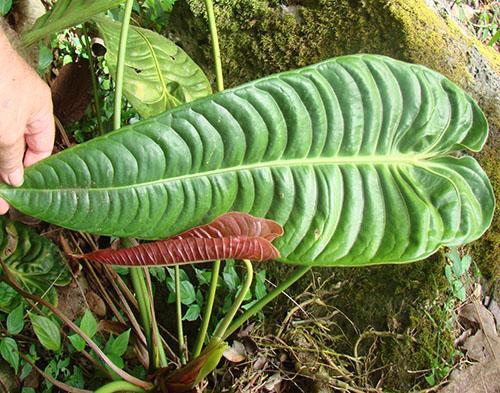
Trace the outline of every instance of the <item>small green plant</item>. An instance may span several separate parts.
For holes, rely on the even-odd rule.
[[[465,301],[467,294],[466,295],[467,281],[467,273],[471,265],[472,260],[469,255],[460,256],[457,248],[451,248],[449,252],[445,254],[449,262],[445,267],[445,275],[447,279],[454,297],[461,301]]]

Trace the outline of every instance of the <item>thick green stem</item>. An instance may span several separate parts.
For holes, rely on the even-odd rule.
[[[216,81],[217,91],[224,91],[224,83],[223,79],[222,66],[218,36],[212,0],[205,0],[205,4],[207,12],[210,34],[212,42],[212,49],[214,60],[215,71],[216,77]]]
[[[95,389],[95,393],[103,393],[124,392],[147,393],[147,391],[125,381],[114,381],[103,386],[96,390]]]
[[[247,271],[244,283],[240,291],[236,297],[230,309],[214,333],[214,337],[221,339],[225,336],[226,332],[240,307],[243,302],[246,295],[252,283],[253,279],[253,268],[252,263],[248,260],[243,260],[245,267]]]
[[[180,359],[182,364],[186,364],[185,347],[182,318],[182,305],[181,300],[182,296],[180,282],[180,269],[177,264],[174,269],[175,269],[175,283],[176,305],[177,329],[179,352]]]
[[[114,120],[113,124],[115,130],[121,127],[121,113],[123,89],[123,85],[125,61],[127,43],[127,39],[133,4],[133,0],[127,0],[121,30],[119,45],[118,57],[116,71],[115,89]]]
[[[104,135],[104,130],[102,122],[101,109],[99,96],[98,91],[98,86],[96,68],[94,62],[91,46],[90,39],[85,22],[82,25],[82,31],[85,37],[85,43],[89,60],[93,92],[94,98],[95,114],[100,135]]]
[[[193,355],[196,358],[201,352],[207,333],[209,324],[213,309],[214,302],[219,276],[221,262],[218,260],[213,263],[210,287],[202,321],[202,325],[197,338]],[[212,50],[214,61],[214,66],[216,77],[216,85],[218,91],[224,91],[224,83],[218,35],[213,5],[212,0],[205,0],[205,4],[207,12],[210,33],[212,44]]]
[[[247,310],[231,324],[222,336],[224,340],[228,337],[238,329],[250,318],[259,312],[265,306],[283,292],[287,289],[294,283],[311,270],[311,266],[303,266],[297,268],[286,280],[281,283],[273,290]]]
[[[142,326],[144,330],[148,347],[151,348],[151,328],[150,307],[150,303],[147,291],[144,274],[142,268],[130,268],[130,275],[132,283],[138,304],[140,313]]]
[[[151,322],[152,334],[152,340],[151,351],[153,355],[153,364],[155,369],[168,367],[168,363],[162,339],[157,322],[154,306],[153,288],[151,280],[151,276],[149,270],[146,268],[143,270],[146,281],[148,298],[149,312]]]
[[[193,353],[193,357],[195,358],[199,356],[202,350],[206,337],[212,313],[218,281],[220,269],[221,262],[222,261],[218,260],[213,263],[209,292],[208,292],[201,326],[196,341],[195,347]]]

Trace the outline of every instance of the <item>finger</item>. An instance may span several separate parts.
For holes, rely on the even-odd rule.
[[[0,177],[7,183],[15,187],[22,185],[24,172],[23,165],[23,160],[25,145],[23,136],[17,140],[11,143],[0,145]]]
[[[9,205],[2,199],[0,199],[0,215],[3,215],[7,213],[9,209]]]
[[[28,129],[25,136],[27,147],[26,154],[24,160],[24,165],[29,166],[51,155],[54,146],[55,130],[54,120],[51,105],[46,110],[46,111],[33,118],[28,125]]]

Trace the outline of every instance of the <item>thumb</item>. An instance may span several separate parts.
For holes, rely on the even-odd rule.
[[[24,138],[22,137],[11,143],[3,145],[0,145],[0,176],[3,181],[15,187],[22,185],[24,173],[23,161],[25,145]]]

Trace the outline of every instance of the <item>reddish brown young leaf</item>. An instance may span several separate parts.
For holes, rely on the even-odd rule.
[[[271,220],[254,217],[247,214],[233,212],[225,214],[208,224],[194,228],[168,239],[139,245],[135,247],[116,250],[109,249],[96,251],[83,256],[90,260],[107,264],[131,266],[143,266],[181,264],[210,261],[221,259],[248,259],[254,261],[261,261],[278,258],[280,253],[270,242],[283,234],[282,226]]]
[[[200,383],[204,378],[216,368],[222,357],[224,352],[228,348],[228,344],[214,337],[199,356],[172,373],[168,373],[168,369],[159,369],[155,374],[154,380],[156,385],[160,387],[160,392],[173,393],[185,393],[192,392],[194,387]]]

